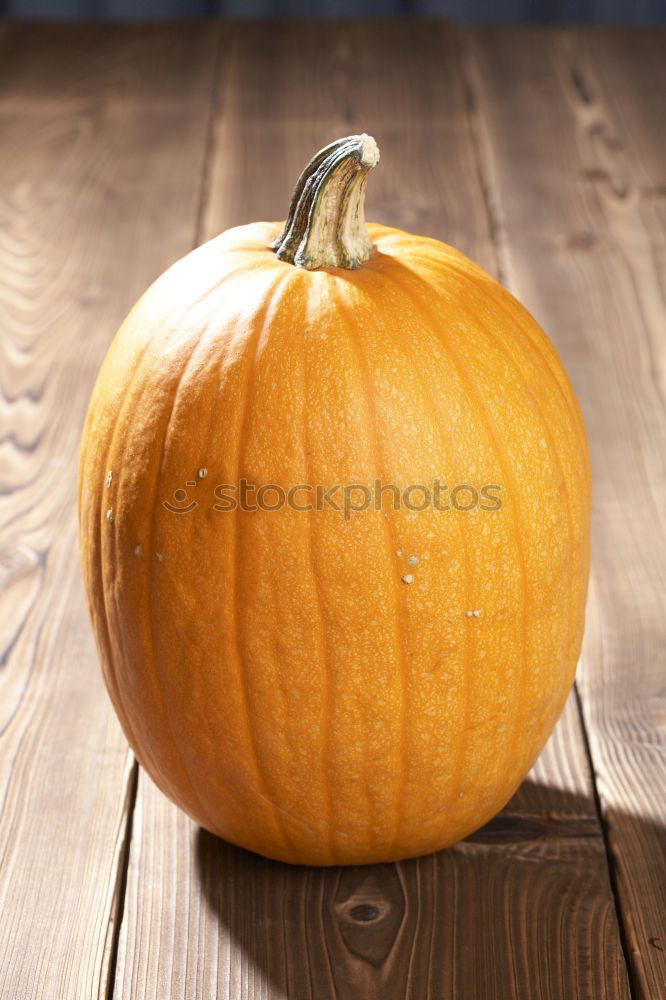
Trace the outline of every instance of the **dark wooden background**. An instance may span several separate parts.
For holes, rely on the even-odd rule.
[[[0,988],[2,1000],[226,998],[230,1000],[610,1000],[665,997],[664,790],[665,455],[664,207],[666,200],[664,31],[522,27],[458,29],[440,22],[369,23],[104,27],[0,26],[0,507],[3,527],[0,560]],[[561,353],[583,407],[591,443],[595,489],[594,558],[586,637],[578,681],[563,718],[528,780],[503,813],[470,839],[438,855],[395,865],[329,870],[290,868],[230,847],[200,830],[161,796],[132,760],[103,690],[79,582],[73,481],[80,429],[95,374],[117,325],[147,284],[173,260],[230,224],[283,216],[294,179],[313,150],[352,130],[374,133],[383,153],[369,189],[368,217],[452,242],[500,277],[540,320]]]

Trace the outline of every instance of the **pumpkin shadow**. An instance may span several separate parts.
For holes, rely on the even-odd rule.
[[[231,845],[200,828],[196,836],[196,864],[211,919],[218,923],[218,948],[228,947],[231,958],[223,995],[249,976],[254,978],[256,993],[269,1000],[434,1000],[463,997],[467,1000],[509,996],[531,998],[543,995],[543,982],[551,983],[546,995],[573,995],[581,981],[618,983],[616,997],[625,996],[621,985],[626,979],[604,839],[592,797],[555,790],[528,779],[500,814],[464,841],[436,854],[391,864],[329,868],[294,866],[272,861]],[[663,838],[664,831],[638,818],[616,813],[609,816],[610,825],[623,824],[623,842],[646,845],[646,838]],[[657,858],[658,843],[653,843],[650,855]]]

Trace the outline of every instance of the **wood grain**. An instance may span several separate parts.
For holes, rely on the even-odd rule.
[[[627,998],[628,988],[606,858],[577,704],[574,698],[529,780],[500,817],[470,840],[438,855],[397,865],[339,870],[299,869],[268,862],[212,839],[169,804],[142,774],[139,781],[115,990],[117,1000],[147,1000],[156,996],[178,998],[393,1000],[588,998]],[[295,177],[313,151],[336,135],[357,131],[374,133],[382,150],[382,165],[374,172],[368,198],[368,216],[453,242],[490,269],[514,277],[507,263],[507,231],[497,216],[498,190],[489,177],[484,124],[452,30],[438,23],[225,26],[205,204],[202,213],[202,237],[246,220],[283,216]]]
[[[621,989],[625,970],[618,948],[613,905],[609,900],[604,848],[595,816],[582,816],[588,806],[577,797],[535,786],[533,797],[547,796],[553,812],[532,815],[509,809],[472,838],[445,852],[400,864],[325,870],[281,865],[229,846],[198,828],[168,802],[142,775],[135,817],[116,995],[136,1000],[158,996],[324,1000],[406,1000],[476,997],[491,1000],[508,998],[615,997],[629,995]]]
[[[666,138],[663,128],[664,32],[612,32],[477,29],[467,33],[466,79],[477,102],[487,175],[511,286],[552,334],[581,398],[590,438],[595,492],[592,594],[579,685],[613,868],[635,996],[646,998],[663,997],[666,981],[664,922],[666,918],[664,756],[664,674],[666,567],[664,556],[664,375],[666,355],[663,283]]]
[[[134,793],[133,762],[102,687],[80,583],[75,518],[75,477],[79,432],[94,377],[116,326],[145,285],[193,243],[201,184],[216,41],[204,28],[107,29],[9,26],[0,30],[0,322],[2,331],[0,414],[1,517],[0,590],[2,613],[0,676],[0,996],[9,1000],[100,997],[106,995],[128,814]]]

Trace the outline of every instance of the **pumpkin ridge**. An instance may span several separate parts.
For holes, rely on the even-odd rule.
[[[571,387],[562,362],[555,347],[542,331],[541,342],[551,349],[544,354],[543,359],[560,392],[576,432],[579,445],[587,456],[587,443],[583,415],[575,395]],[[543,357],[539,352],[537,340],[530,335],[529,328],[525,323],[526,311],[520,302],[512,296],[513,301],[517,307],[514,319],[517,327],[523,335],[533,354],[538,358]],[[508,306],[500,300],[499,307],[502,312],[509,314]]]
[[[100,505],[100,517],[96,516],[93,504],[89,502],[85,514],[85,524],[83,520],[83,496],[88,466],[96,464],[87,451],[81,455],[79,470],[79,483],[78,498],[80,517],[80,531],[86,535],[86,548],[82,550],[83,575],[86,586],[90,575],[89,570],[90,557],[89,551],[92,546],[101,554],[102,532],[103,527],[101,514],[104,504]],[[103,581],[101,581],[102,600],[97,602],[98,608],[101,602],[101,613],[96,613],[91,594],[88,590],[88,602],[93,621],[99,623],[104,636],[95,635],[97,647],[104,646],[107,654],[100,656],[104,678],[109,687],[109,692],[121,722],[126,731],[131,731],[127,714],[124,707],[124,702],[117,689],[116,678],[111,666],[110,645],[110,634],[106,610],[106,601]],[[94,423],[92,405],[86,417],[86,429],[90,429]]]
[[[204,816],[211,822],[212,820],[197,789],[188,764],[181,752],[168,711],[161,678],[157,666],[155,643],[152,639],[155,632],[153,624],[154,597],[155,589],[153,583],[156,571],[156,562],[151,558],[148,564],[146,581],[149,609],[146,618],[151,639],[150,646],[152,654],[152,676],[155,680],[155,689],[162,707],[162,714],[174,748],[176,761],[180,762],[182,772],[195,800],[199,805]],[[160,449],[160,458],[156,476],[149,523],[149,530],[147,542],[147,553],[152,557],[156,523],[156,514],[160,507],[155,501],[163,474],[170,427],[177,405],[179,394],[189,371],[205,346],[206,334],[210,332],[210,325],[201,335],[193,351],[188,353],[176,379],[165,425],[163,430]]]
[[[537,399],[534,400],[539,417],[541,431],[547,439],[551,456],[561,473],[566,495],[566,507],[568,550],[574,552],[573,542],[574,538],[571,494],[558,449],[555,444],[542,408]],[[466,310],[494,344],[523,382],[522,373],[513,356],[503,344],[500,337],[496,335],[481,317],[472,309]],[[564,645],[564,659],[570,660],[570,647],[573,636],[573,621],[575,605],[575,597],[573,589],[568,587],[568,604],[566,634],[566,641]],[[565,408],[571,419],[572,432],[578,438],[578,425],[559,380],[549,365],[547,365],[549,375],[560,390],[560,394],[565,404]],[[536,356],[537,365],[540,358],[533,340],[522,325],[518,324],[533,357]],[[500,303],[500,309],[510,322],[512,327],[516,326],[512,313],[504,303]],[[565,691],[560,690],[560,694],[551,700],[560,707],[563,703]],[[568,673],[563,672],[562,689],[567,683]],[[527,661],[524,662],[523,679],[527,668]],[[483,286],[479,282],[477,287],[481,290]],[[581,486],[585,486],[581,477]],[[497,302],[493,300],[495,307]],[[575,661],[578,657],[578,649]],[[559,359],[555,357],[560,365]]]
[[[561,475],[566,494],[566,508],[568,549],[573,552],[574,533],[573,528],[571,494],[561,458],[538,398],[535,396],[534,401],[539,417],[542,432],[547,440],[550,453]],[[478,326],[483,329],[488,337],[518,375],[521,382],[525,381],[523,374],[513,355],[506,347],[500,338],[476,311],[468,309]],[[573,615],[575,603],[573,591],[569,587],[569,608],[567,620],[565,650],[568,659],[572,633]],[[572,425],[577,433],[578,427],[559,380],[549,365],[547,365],[548,371],[559,390],[568,412],[572,419]],[[519,325],[533,357],[539,361],[540,357],[536,352],[535,343],[520,323]],[[470,279],[479,290],[483,291],[482,283],[473,281],[472,277],[461,269],[454,267],[455,271]],[[499,307],[506,317],[513,323],[514,317],[502,302]]]
[[[308,538],[308,555],[317,611],[317,619],[321,653],[326,681],[323,697],[323,716],[321,726],[322,773],[325,784],[325,797],[329,830],[328,845],[329,857],[332,863],[333,853],[333,836],[336,831],[333,822],[333,801],[329,769],[327,765],[331,740],[332,676],[332,667],[324,624],[326,616],[322,590],[315,562],[314,547],[314,538],[316,518],[306,517]],[[301,415],[303,430],[304,481],[310,484],[312,476],[311,463],[309,456],[309,440],[307,415],[305,410],[306,398],[305,393],[302,398]],[[306,343],[306,338],[302,337],[302,367],[305,386],[309,385]],[[307,316],[307,290],[304,296],[306,318]]]
[[[133,746],[138,746],[130,716],[126,709],[124,700],[121,696],[114,659],[109,622],[109,607],[110,603],[107,593],[106,574],[101,574],[100,584],[102,611],[99,618],[104,634],[107,650],[106,665],[109,678],[129,740]],[[137,363],[133,370],[121,405],[115,417],[113,429],[101,469],[96,469],[98,473],[110,467],[109,463],[114,452],[117,433],[117,429],[133,395],[132,391],[136,386],[139,377],[141,364],[151,344],[147,339],[140,351]],[[97,539],[97,548],[101,560],[105,549],[111,547],[114,551],[113,565],[115,569],[115,535],[111,536],[105,528],[108,528],[104,502],[100,503],[99,517],[95,519],[94,535]],[[161,774],[161,769],[153,762],[156,773]],[[93,461],[93,468],[97,465]]]
[[[571,553],[574,549],[573,542],[574,536],[572,516],[572,510],[571,495],[561,458],[538,398],[535,396],[535,406],[539,416],[542,432],[548,443],[548,447],[562,478],[566,495],[566,511],[568,548]],[[518,374],[522,381],[524,381],[521,371],[514,357],[490,328],[480,317],[476,316],[477,321],[503,356],[507,359],[508,363]],[[566,630],[566,638],[564,646],[566,656],[569,660],[569,649],[573,632],[573,617],[575,604],[573,588],[568,587],[568,608]],[[567,675],[564,673],[563,684],[567,684]]]
[[[141,347],[136,360],[134,360],[129,382],[125,390],[122,404],[115,418],[109,446],[106,455],[103,470],[111,467],[117,464],[113,457],[116,446],[118,428],[122,425],[122,418],[134,399],[132,391],[138,379],[143,373],[142,364],[149,349],[154,350],[155,342],[147,339]],[[177,742],[166,718],[166,707],[162,690],[154,668],[149,676],[153,678],[152,685],[155,703],[161,703],[162,713],[172,736],[173,756],[181,765],[180,770],[191,790],[194,801],[198,802],[205,815],[206,810],[200,796],[195,789],[179,750]],[[141,755],[150,761],[150,768],[147,763],[142,765],[160,779],[159,783],[168,787],[172,782],[165,779],[163,773],[163,769],[144,742],[137,741],[134,735],[129,713],[125,711],[124,715],[129,739],[133,746],[141,746]],[[225,273],[218,285],[204,290],[193,302],[194,308],[202,303],[212,294],[219,289],[220,285],[242,271],[240,267]],[[104,578],[102,577],[101,584],[105,610],[103,627],[109,636],[108,609]],[[171,416],[181,382],[185,374],[186,363],[174,391],[174,399],[171,412]],[[109,661],[109,669],[117,685],[116,673],[110,656]],[[162,444],[162,451],[167,438],[170,421],[170,417],[164,429],[164,438]],[[122,482],[123,461],[119,461],[120,471],[118,475],[118,487]],[[155,492],[157,492],[157,483],[161,475],[162,463],[161,458],[156,483]],[[146,582],[146,592],[151,594],[150,575]],[[102,540],[105,536],[104,529],[104,523],[102,519],[102,530],[100,538],[100,553]],[[201,335],[197,349],[203,342],[205,334]],[[135,309],[132,309],[125,322],[127,323]],[[149,645],[152,650],[155,645],[151,640]],[[152,637],[152,625],[148,625]],[[104,503],[100,512],[104,514]],[[150,622],[150,615],[145,619]],[[164,279],[163,275],[158,280]],[[170,267],[165,274],[172,269]],[[192,360],[193,355],[188,362]],[[152,542],[150,547],[152,551]]]
[[[588,452],[583,415],[575,395],[572,390],[560,358],[555,348],[544,333],[542,339],[551,349],[549,357],[544,359],[553,380],[557,386],[571,420],[579,445],[587,459]],[[528,328],[524,322],[526,311],[520,302],[512,296],[512,301],[518,306],[516,318],[512,315],[505,302],[499,299],[499,309],[512,320],[523,335],[537,364],[542,357],[538,350],[537,342],[530,334]],[[582,477],[580,485],[587,487],[589,476]],[[536,399],[537,404],[540,414],[542,411]]]
[[[451,799],[451,794],[462,785],[466,752],[469,745],[471,729],[469,723],[471,691],[469,663],[471,651],[469,629],[463,629],[462,656],[463,673],[466,679],[464,690],[465,706],[463,712],[463,723],[460,734],[460,747],[456,764],[452,771],[455,776],[450,784],[449,802]],[[466,542],[462,522],[458,518],[459,532],[465,567],[465,593],[469,598],[470,582],[472,576],[469,548]],[[404,293],[406,285],[393,273],[389,272],[391,282]],[[441,342],[441,338],[437,337],[437,340],[461,379],[459,367]],[[439,431],[441,424],[439,413],[431,400],[431,407],[435,418],[434,425]],[[424,384],[418,366],[414,366],[420,382]],[[413,303],[417,298],[411,291],[406,292]],[[424,388],[424,398],[431,399],[431,393]],[[440,432],[441,442],[445,442],[444,433]],[[492,447],[494,442],[489,438]],[[443,451],[448,451],[444,446]]]
[[[178,402],[183,388],[187,383],[187,376],[201,355],[207,353],[211,331],[213,337],[219,332],[217,327],[212,325],[213,317],[211,317],[205,328],[200,334],[194,348],[188,355],[181,367],[172,391],[171,405],[167,408],[169,413],[162,432],[160,461],[155,483],[147,546],[147,550],[152,554],[155,534],[155,515],[160,506],[154,502],[162,478],[171,423],[178,408]],[[206,818],[210,830],[215,830],[217,825],[209,813],[192,777],[190,768],[181,752],[168,716],[165,692],[158,674],[155,652],[155,643],[151,641],[150,646],[153,654],[151,675],[155,678],[155,689],[162,706],[162,710],[166,726],[170,734],[176,759],[181,765],[181,773],[195,800],[199,805],[201,815]],[[241,267],[224,274],[219,282],[207,289],[193,301],[198,306],[211,296],[219,292],[220,286],[243,272]],[[151,585],[158,567],[151,561],[146,585],[150,604],[152,609],[155,587]],[[226,782],[225,794],[233,796],[237,802],[243,803],[243,798]],[[147,617],[150,633],[154,634],[151,612]]]
[[[466,752],[468,748],[471,730],[469,723],[471,695],[471,684],[469,680],[472,674],[469,667],[473,647],[471,641],[472,637],[469,629],[463,627],[462,660],[466,681],[464,688],[465,706],[463,712],[463,724],[461,728],[460,753],[459,752],[460,763],[453,772],[457,776],[451,781],[449,800],[456,789],[460,792]],[[457,518],[458,531],[465,570],[464,575],[465,585],[466,607],[472,607],[470,584],[472,576],[470,553],[461,518]],[[420,368],[417,364],[414,369],[423,388],[423,398],[429,400],[434,418],[434,425],[438,430],[445,454],[448,450],[445,445],[445,434],[440,430],[442,421],[438,410],[432,401],[432,393],[425,384],[421,374]],[[391,274],[392,283],[404,292],[404,286],[395,274]],[[448,355],[453,367],[458,372],[458,367]],[[447,354],[445,346],[443,353]],[[412,301],[416,298],[412,295]]]
[[[416,237],[401,230],[370,223],[368,228],[381,244],[394,239],[418,246],[432,247],[433,253],[425,253],[421,250],[413,251],[410,245],[409,258],[426,263],[436,269],[441,268],[443,260],[447,269],[470,283],[489,298],[493,308],[499,308],[520,331],[537,361],[545,364],[570,416],[583,449],[587,454],[587,441],[582,413],[556,348],[519,300],[495,278],[456,248],[433,238]],[[533,336],[525,322],[526,318],[533,321],[539,338]],[[505,295],[492,296],[487,293],[499,288]],[[516,316],[508,308],[509,303],[516,306]]]
[[[494,279],[494,284],[511,297],[511,301],[519,307],[517,311],[520,318],[513,316],[502,298],[496,296],[492,298],[492,305],[511,318],[512,322],[520,331],[531,350],[538,360],[545,363],[570,415],[583,448],[587,451],[587,446],[581,410],[566,378],[561,360],[553,344],[544,333],[539,342],[547,351],[542,354],[539,350],[539,345],[524,323],[526,310],[510,291]],[[447,268],[470,283],[477,289],[487,294],[487,280],[476,280],[493,276],[487,274],[478,276],[462,267],[453,256],[449,259],[447,255]],[[413,258],[432,264],[439,263],[435,257],[420,253],[414,253]]]
[[[555,367],[539,353],[537,343],[523,324],[511,311],[502,299],[495,297],[492,304],[506,316],[512,327],[517,327],[521,332],[523,341],[537,369],[540,361],[544,360],[552,382],[557,388],[566,412],[570,418],[573,432],[587,455],[587,447],[580,409],[573,393],[564,391],[568,386],[562,364],[553,346],[545,335],[541,339],[552,348],[551,352]],[[560,472],[566,494],[566,510],[568,550],[574,552],[573,506],[571,500],[571,492],[560,454],[537,396],[533,399],[540,419],[541,429],[548,442],[549,451]],[[501,339],[474,310],[468,310],[476,323],[480,326],[523,381],[522,372],[511,352],[507,350]],[[573,635],[574,614],[576,603],[576,595],[572,588],[568,588],[569,609],[567,615],[566,638],[564,646],[566,658],[570,658],[570,646]],[[486,291],[483,280],[476,280],[474,275],[453,262],[451,268],[456,274],[468,280],[484,295]],[[585,476],[577,475],[581,488],[586,487]],[[430,263],[433,259],[422,254],[413,255]],[[524,307],[512,296],[521,313],[525,312]]]
[[[432,392],[423,377],[418,360],[418,348],[414,346],[409,349],[416,362],[413,369],[422,388],[422,399],[428,401],[432,419],[432,423],[440,442],[440,450],[443,455],[450,455],[450,450],[446,444],[446,439],[442,426],[442,416],[434,401]],[[470,561],[469,547],[466,543],[462,520],[458,517],[456,520],[465,569],[464,573],[466,602],[466,607],[471,607],[471,596],[469,592],[469,586],[472,575]],[[469,629],[462,629],[462,662],[464,675],[468,677],[472,674],[468,669],[471,649],[470,642],[471,637]],[[465,707],[463,713],[463,724],[461,728],[461,736],[472,730],[468,725],[471,695],[471,685],[467,682],[464,686]],[[452,794],[461,785],[460,774],[457,779],[451,782],[448,802],[454,802]],[[392,284],[400,291],[404,291],[403,285],[391,271],[387,269]],[[465,755],[461,750],[461,761]],[[420,330],[424,328],[419,324]]]
[[[490,417],[486,411],[486,405],[476,387],[465,371],[464,367],[450,341],[441,336],[438,319],[425,298],[418,295],[393,275],[393,280],[400,285],[409,297],[421,303],[424,312],[431,317],[431,327],[450,359],[457,372],[466,395],[473,397],[480,420],[486,429],[486,433],[495,453],[506,482],[510,483],[513,502],[511,524],[520,570],[522,599],[521,606],[521,642],[523,650],[518,691],[521,693],[527,668],[527,626],[529,601],[525,555],[518,526],[520,511],[515,481],[510,469],[511,464],[505,450],[492,429]],[[513,759],[518,739],[520,720],[520,699],[516,699],[513,747],[508,757]],[[458,755],[461,760],[463,755],[461,750]]]
[[[571,493],[560,454],[537,396],[535,396],[534,403],[540,419],[541,429],[562,479],[566,496],[566,511],[568,547],[569,553],[574,551],[574,535],[572,513]],[[507,349],[498,337],[482,319],[477,316],[477,321],[520,377],[523,378],[521,371],[513,355]],[[572,587],[567,588],[569,605],[567,617],[565,651],[568,660],[570,653],[570,646],[573,634],[573,620],[575,605],[575,595]],[[564,683],[568,682],[565,674]]]
[[[402,592],[396,568],[391,568],[391,577],[394,582],[396,643],[399,654],[401,687],[399,732],[400,738],[398,793],[396,798],[394,831],[391,850],[398,839],[401,810],[400,800],[404,799],[406,775],[406,734],[407,666],[405,646],[405,631],[404,624],[405,596]],[[369,415],[368,428],[376,471],[378,478],[383,464],[383,451],[377,430],[377,414],[376,395],[359,335],[349,320],[348,310],[342,308],[340,314],[352,351],[357,361],[358,370],[364,390],[365,408]],[[396,540],[390,518],[382,517],[383,532],[389,556],[389,565],[393,566],[393,554],[396,548]],[[341,297],[341,288],[336,286],[338,297]]]
[[[253,317],[253,331],[247,347],[249,356],[240,419],[238,423],[238,448],[236,462],[236,483],[240,480],[245,449],[244,445],[253,391],[253,381],[258,349],[269,327],[270,320],[278,307],[291,273],[276,271],[274,279],[264,291],[260,306]],[[236,652],[238,685],[243,705],[248,747],[261,798],[267,803],[271,803],[272,797],[268,792],[266,778],[260,765],[259,756],[250,721],[250,698],[245,679],[247,673],[241,668],[246,661],[241,637],[238,584],[239,572],[238,558],[239,542],[239,512],[236,508],[233,512],[234,519],[232,565],[231,577],[232,583],[232,593],[230,599]],[[270,809],[270,815],[288,853],[291,853],[292,845],[281,815],[278,810]]]
[[[566,383],[555,368],[537,351],[537,344],[522,321],[525,317],[516,318],[502,299],[494,298],[493,303],[520,331],[532,357],[537,365],[543,359],[552,381],[557,387],[571,421],[575,434],[587,455],[587,450],[581,413],[573,393],[565,392]],[[572,512],[571,493],[561,458],[538,398],[535,396],[534,401],[540,420],[542,431],[548,442],[550,452],[559,468],[566,494],[566,507],[568,546],[569,550],[573,551],[574,534]],[[475,319],[524,382],[521,371],[513,356],[504,345],[501,340],[480,316],[474,313]],[[570,646],[573,636],[573,622],[575,607],[575,596],[572,589],[568,587],[569,605],[565,648],[568,659],[570,652]],[[452,269],[459,275],[472,282],[481,292],[485,293],[484,282],[475,281],[473,276],[453,263]],[[561,367],[561,363],[551,342],[544,335],[542,339],[552,348],[553,360]],[[524,309],[518,301],[512,297],[523,313]],[[582,481],[584,477],[579,477],[581,487],[587,485]]]

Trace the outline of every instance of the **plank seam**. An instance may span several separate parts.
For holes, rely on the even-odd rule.
[[[203,154],[203,167],[198,200],[194,223],[193,244],[192,249],[196,248],[202,241],[206,208],[209,202],[209,196],[211,181],[212,166],[215,160],[215,149],[216,145],[215,136],[216,125],[222,105],[220,84],[222,51],[222,28],[218,24],[216,35],[215,50],[213,60],[213,68],[211,76],[211,86],[205,134]]]
[[[632,1000],[640,996],[639,984],[636,976],[631,958],[631,950],[621,906],[617,869],[617,865],[611,849],[609,828],[603,809],[597,784],[596,775],[586,723],[583,701],[576,682],[573,687],[581,728],[584,748],[591,777],[592,793],[605,852],[610,886],[619,933],[620,943],[626,968],[629,990]]]
[[[110,921],[111,925],[111,936],[106,984],[99,992],[107,1000],[113,1000],[115,992],[121,929],[124,917],[134,820],[138,794],[139,762],[134,758],[130,774],[127,797],[127,811],[124,838],[121,846]],[[195,214],[191,249],[196,248],[201,241],[205,208],[207,203],[210,180],[210,166],[214,157],[214,128],[219,105],[219,85],[222,42],[222,33],[219,26],[216,33],[215,49],[213,57],[209,101],[202,158],[203,166]]]
[[[127,799],[127,810],[124,834],[119,854],[116,884],[113,896],[111,919],[111,937],[108,966],[106,988],[100,991],[100,995],[104,995],[107,1000],[113,1000],[115,988],[120,938],[120,933],[125,912],[125,902],[129,870],[130,850],[132,839],[135,808],[137,803],[139,766],[135,757],[131,766],[128,786]]]
[[[457,65],[463,96],[462,102],[466,116],[471,148],[474,154],[474,169],[481,194],[488,227],[488,237],[494,253],[494,263],[495,277],[506,288],[509,284],[509,270],[502,218],[496,194],[493,187],[492,172],[484,154],[484,140],[480,133],[484,127],[483,116],[479,108],[479,101],[470,74],[470,65],[472,57],[467,36],[463,29],[456,26],[454,30],[455,34]]]

